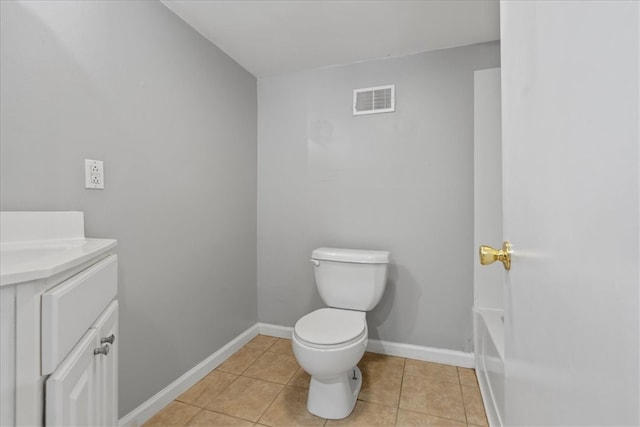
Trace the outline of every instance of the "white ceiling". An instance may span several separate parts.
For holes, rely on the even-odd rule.
[[[250,72],[259,77],[390,56],[397,56],[499,39],[499,0],[425,0],[407,1],[287,0],[283,1],[261,0],[244,1],[240,0],[217,1],[213,0],[162,0],[165,5]]]

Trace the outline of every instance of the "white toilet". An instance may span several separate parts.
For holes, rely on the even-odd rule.
[[[379,251],[327,248],[320,248],[313,251],[311,260],[314,265],[316,283],[321,297],[330,308],[323,308],[307,314],[297,321],[292,338],[293,352],[299,364],[311,377],[307,403],[308,411],[320,417],[330,419],[343,419],[353,411],[362,383],[361,371],[356,366],[364,354],[368,339],[368,332],[365,315],[379,303],[386,285],[389,251]]]

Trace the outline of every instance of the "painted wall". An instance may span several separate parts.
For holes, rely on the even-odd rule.
[[[315,247],[326,246],[391,250],[392,256],[388,288],[379,306],[368,314],[370,336],[377,339],[458,350],[470,350],[472,333],[473,267],[469,261],[476,250],[473,245],[473,70],[499,66],[499,44],[493,42],[401,57],[258,79],[258,318],[264,322],[293,326],[299,317],[323,305],[316,289],[309,257]],[[353,116],[351,109],[353,89],[386,84],[396,84],[397,108],[395,113]]]
[[[482,70],[474,72],[474,242],[473,247],[478,248],[482,245],[489,245],[496,248],[501,248],[503,240],[502,195],[501,92],[501,68]],[[474,307],[484,309],[504,309],[503,281],[504,271],[501,263],[491,266],[483,266],[479,263],[477,250],[469,261],[473,264],[474,284]]]
[[[87,236],[118,238],[120,321],[120,415],[123,416],[256,322],[256,79],[209,42],[196,33],[159,2],[138,1],[42,2],[2,2],[1,7],[1,209],[6,210],[85,210]],[[83,158],[105,161],[105,191],[84,190]]]

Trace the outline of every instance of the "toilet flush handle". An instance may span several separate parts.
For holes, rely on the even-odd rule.
[[[319,267],[320,266],[320,262],[318,260],[314,259],[310,259],[310,263],[311,262],[313,263],[315,267]]]

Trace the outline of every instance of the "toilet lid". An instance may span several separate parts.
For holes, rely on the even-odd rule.
[[[352,340],[362,335],[366,328],[365,312],[327,308],[323,308],[310,313],[299,319],[294,328],[295,334],[303,340],[312,343],[320,345],[332,345],[344,343]]]

